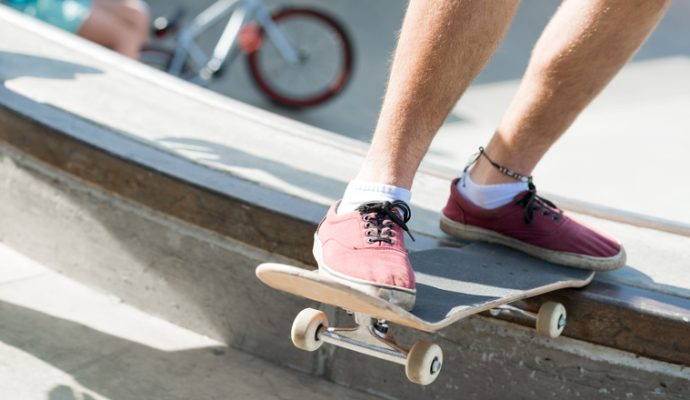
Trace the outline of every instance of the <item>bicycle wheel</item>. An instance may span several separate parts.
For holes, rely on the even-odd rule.
[[[162,71],[167,72],[174,54],[172,50],[163,47],[155,46],[145,46],[140,53],[139,61],[145,64]],[[184,63],[181,79],[189,80],[193,77],[191,68],[187,62]]]
[[[166,72],[172,57],[172,53],[170,50],[160,47],[150,46],[146,46],[140,51],[139,61],[145,64],[155,68]]]
[[[316,10],[291,8],[281,10],[271,17],[288,40],[299,52],[299,62],[292,65],[284,59],[263,29],[255,25],[245,26],[242,49],[247,53],[250,72],[256,84],[270,99],[280,105],[291,108],[298,108],[312,106],[325,102],[342,91],[350,79],[352,70],[353,59],[351,42],[341,25],[332,18]],[[246,39],[253,36],[254,40]]]

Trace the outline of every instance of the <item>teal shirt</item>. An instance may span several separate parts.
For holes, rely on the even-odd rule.
[[[73,33],[77,33],[80,28],[88,17],[91,9],[91,0],[0,0],[0,3],[4,3],[13,8],[23,13]]]

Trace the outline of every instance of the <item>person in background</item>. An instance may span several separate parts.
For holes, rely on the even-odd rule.
[[[19,11],[60,28],[76,34],[132,58],[138,58],[141,48],[148,40],[150,21],[149,13],[147,4],[141,0],[0,0],[4,4]]]

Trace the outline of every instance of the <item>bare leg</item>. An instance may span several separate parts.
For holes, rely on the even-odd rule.
[[[91,13],[79,31],[79,35],[123,54],[132,58],[137,58],[144,43],[148,40],[149,24],[148,8],[141,0],[93,0]]]
[[[570,0],[563,3],[546,28],[535,47],[525,75],[520,87],[487,148],[487,153],[496,161],[524,175],[530,175],[535,166],[549,148],[572,123],[577,116],[606,85],[638,49],[659,21],[669,2],[665,0]],[[502,174],[482,158],[471,172],[472,180],[482,184],[509,182],[513,180]]]
[[[386,95],[370,149],[356,180],[349,185],[342,202],[336,202],[319,225],[314,242],[314,255],[320,271],[346,284],[356,283],[358,290],[363,290],[406,309],[412,309],[416,294],[414,275],[403,236],[410,213],[405,199],[418,166],[434,135],[453,105],[490,56],[505,33],[518,5],[517,0],[503,1],[463,0],[410,0],[395,55]]]
[[[438,1],[432,6],[425,0],[412,0],[408,8],[396,51],[385,99],[369,152],[357,177],[359,181],[382,183],[410,189],[416,171],[436,132],[452,107],[492,54],[506,32],[518,6],[519,1]]]

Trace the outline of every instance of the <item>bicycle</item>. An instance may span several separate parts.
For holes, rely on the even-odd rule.
[[[221,74],[224,69],[241,52],[246,55],[250,73],[258,88],[271,100],[284,107],[297,108],[313,106],[327,101],[342,92],[351,77],[353,61],[352,45],[347,33],[340,23],[330,16],[318,10],[306,8],[286,8],[270,14],[260,0],[218,0],[195,17],[186,27],[180,27],[184,12],[181,8],[170,18],[159,17],[154,21],[153,36],[160,39],[174,35],[175,44],[172,49],[153,44],[145,47],[140,58],[142,62],[177,76],[205,86]],[[199,36],[221,20],[230,17],[211,54],[207,54],[195,41]]]

